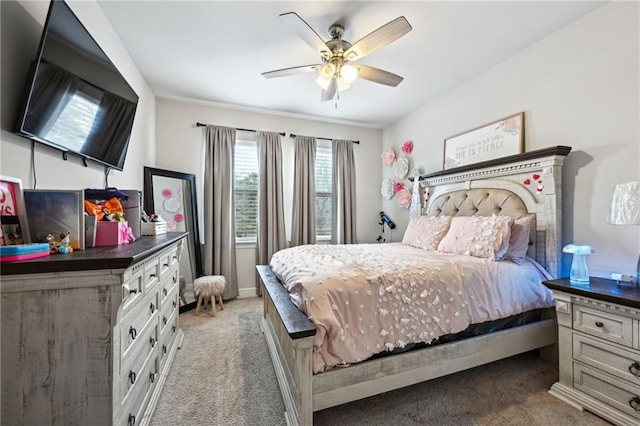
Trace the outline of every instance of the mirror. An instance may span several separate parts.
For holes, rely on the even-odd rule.
[[[148,167],[144,167],[144,208],[147,214],[160,215],[167,223],[167,232],[188,232],[179,265],[180,287],[180,312],[195,308],[196,302],[193,285],[193,281],[202,275],[202,268],[201,247],[197,214],[195,175],[191,174]]]

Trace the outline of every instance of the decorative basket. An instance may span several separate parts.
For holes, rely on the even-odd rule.
[[[147,236],[151,236],[165,234],[167,231],[167,227],[166,222],[141,222],[141,235]]]

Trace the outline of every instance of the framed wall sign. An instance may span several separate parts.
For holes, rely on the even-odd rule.
[[[21,179],[3,176],[0,176],[0,245],[14,245],[27,243],[31,242],[29,231]]]
[[[444,153],[443,166],[444,170],[522,153],[524,149],[524,111],[445,139],[444,144]]]

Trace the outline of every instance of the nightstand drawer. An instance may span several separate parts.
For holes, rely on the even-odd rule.
[[[578,363],[574,363],[573,371],[574,375],[574,387],[578,390],[595,398],[637,419],[640,419],[640,413],[632,407],[640,405],[640,387],[615,378],[609,375]]]
[[[613,313],[576,304],[573,307],[573,328],[587,334],[608,340],[625,346],[632,347],[633,341],[632,332],[633,319],[619,315]]]
[[[627,350],[617,346],[576,333],[573,333],[573,359],[581,362],[614,375],[620,378],[640,386],[640,353],[631,350]]]

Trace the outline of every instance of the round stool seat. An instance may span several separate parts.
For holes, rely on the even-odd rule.
[[[217,298],[217,301],[220,305],[221,310],[224,310],[222,295],[226,286],[226,280],[224,276],[217,275],[215,276],[206,276],[200,277],[194,280],[194,291],[198,298],[195,316],[199,316],[199,314],[201,304],[204,300],[205,308],[210,298],[211,301],[212,309],[212,316],[216,316],[215,304]]]

